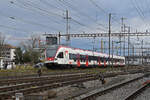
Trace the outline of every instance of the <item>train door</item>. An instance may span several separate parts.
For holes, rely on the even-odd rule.
[[[65,64],[69,64],[69,52],[66,50],[64,53],[64,62]]]
[[[80,63],[80,56],[81,55],[77,54],[77,65],[79,68],[81,64]]]
[[[99,56],[98,59],[98,65],[101,66],[101,60]]]
[[[61,52],[57,55],[57,58],[58,64],[64,64],[64,54],[65,53]]]
[[[89,65],[88,59],[88,55],[86,55],[86,67],[90,66]]]

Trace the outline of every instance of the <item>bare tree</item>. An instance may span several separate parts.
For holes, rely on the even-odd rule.
[[[26,50],[33,50],[34,48],[38,48],[39,46],[40,36],[36,35],[31,35],[29,39],[26,41],[22,43],[23,48]]]
[[[5,37],[0,31],[0,57],[2,57],[3,50],[4,48],[5,41]]]
[[[31,63],[35,63],[38,62],[40,56],[40,52],[34,49],[39,47],[40,36],[36,35],[31,35],[29,39],[21,44],[24,50],[25,50],[24,55],[25,58],[23,59],[26,60],[27,58],[27,61],[31,61]]]

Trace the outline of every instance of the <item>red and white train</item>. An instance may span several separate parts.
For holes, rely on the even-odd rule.
[[[109,55],[107,54],[96,52],[74,48],[58,45],[53,45],[51,46],[46,48],[46,61],[44,62],[46,66],[46,67],[50,68],[61,67],[85,67],[83,68],[90,67],[105,67],[113,64],[113,66],[124,66],[125,64],[125,57],[113,55],[110,55],[110,59],[109,59]],[[110,63],[109,61],[110,60]]]

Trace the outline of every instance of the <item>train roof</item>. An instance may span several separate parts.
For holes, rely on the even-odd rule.
[[[89,50],[82,49],[78,48],[71,47],[63,45],[50,45],[52,46],[48,46],[48,47],[57,49],[62,47],[63,48],[67,48],[75,50],[79,50],[84,51],[91,52],[95,54],[98,53],[96,54],[101,54],[107,57],[109,56],[109,55],[105,53],[97,52]],[[119,58],[124,59],[124,56],[121,56],[113,55],[113,58]],[[112,56],[111,54],[110,56]]]

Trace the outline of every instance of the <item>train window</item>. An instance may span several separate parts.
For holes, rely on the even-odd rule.
[[[57,57],[60,58],[64,58],[63,53],[64,52],[60,52]]]
[[[109,58],[104,58],[107,63],[109,60]]]
[[[69,59],[73,59],[73,54],[69,53]]]
[[[76,60],[77,59],[77,55],[69,53],[69,59],[74,60]]]
[[[100,60],[103,64],[104,61],[104,58],[101,57]]]

